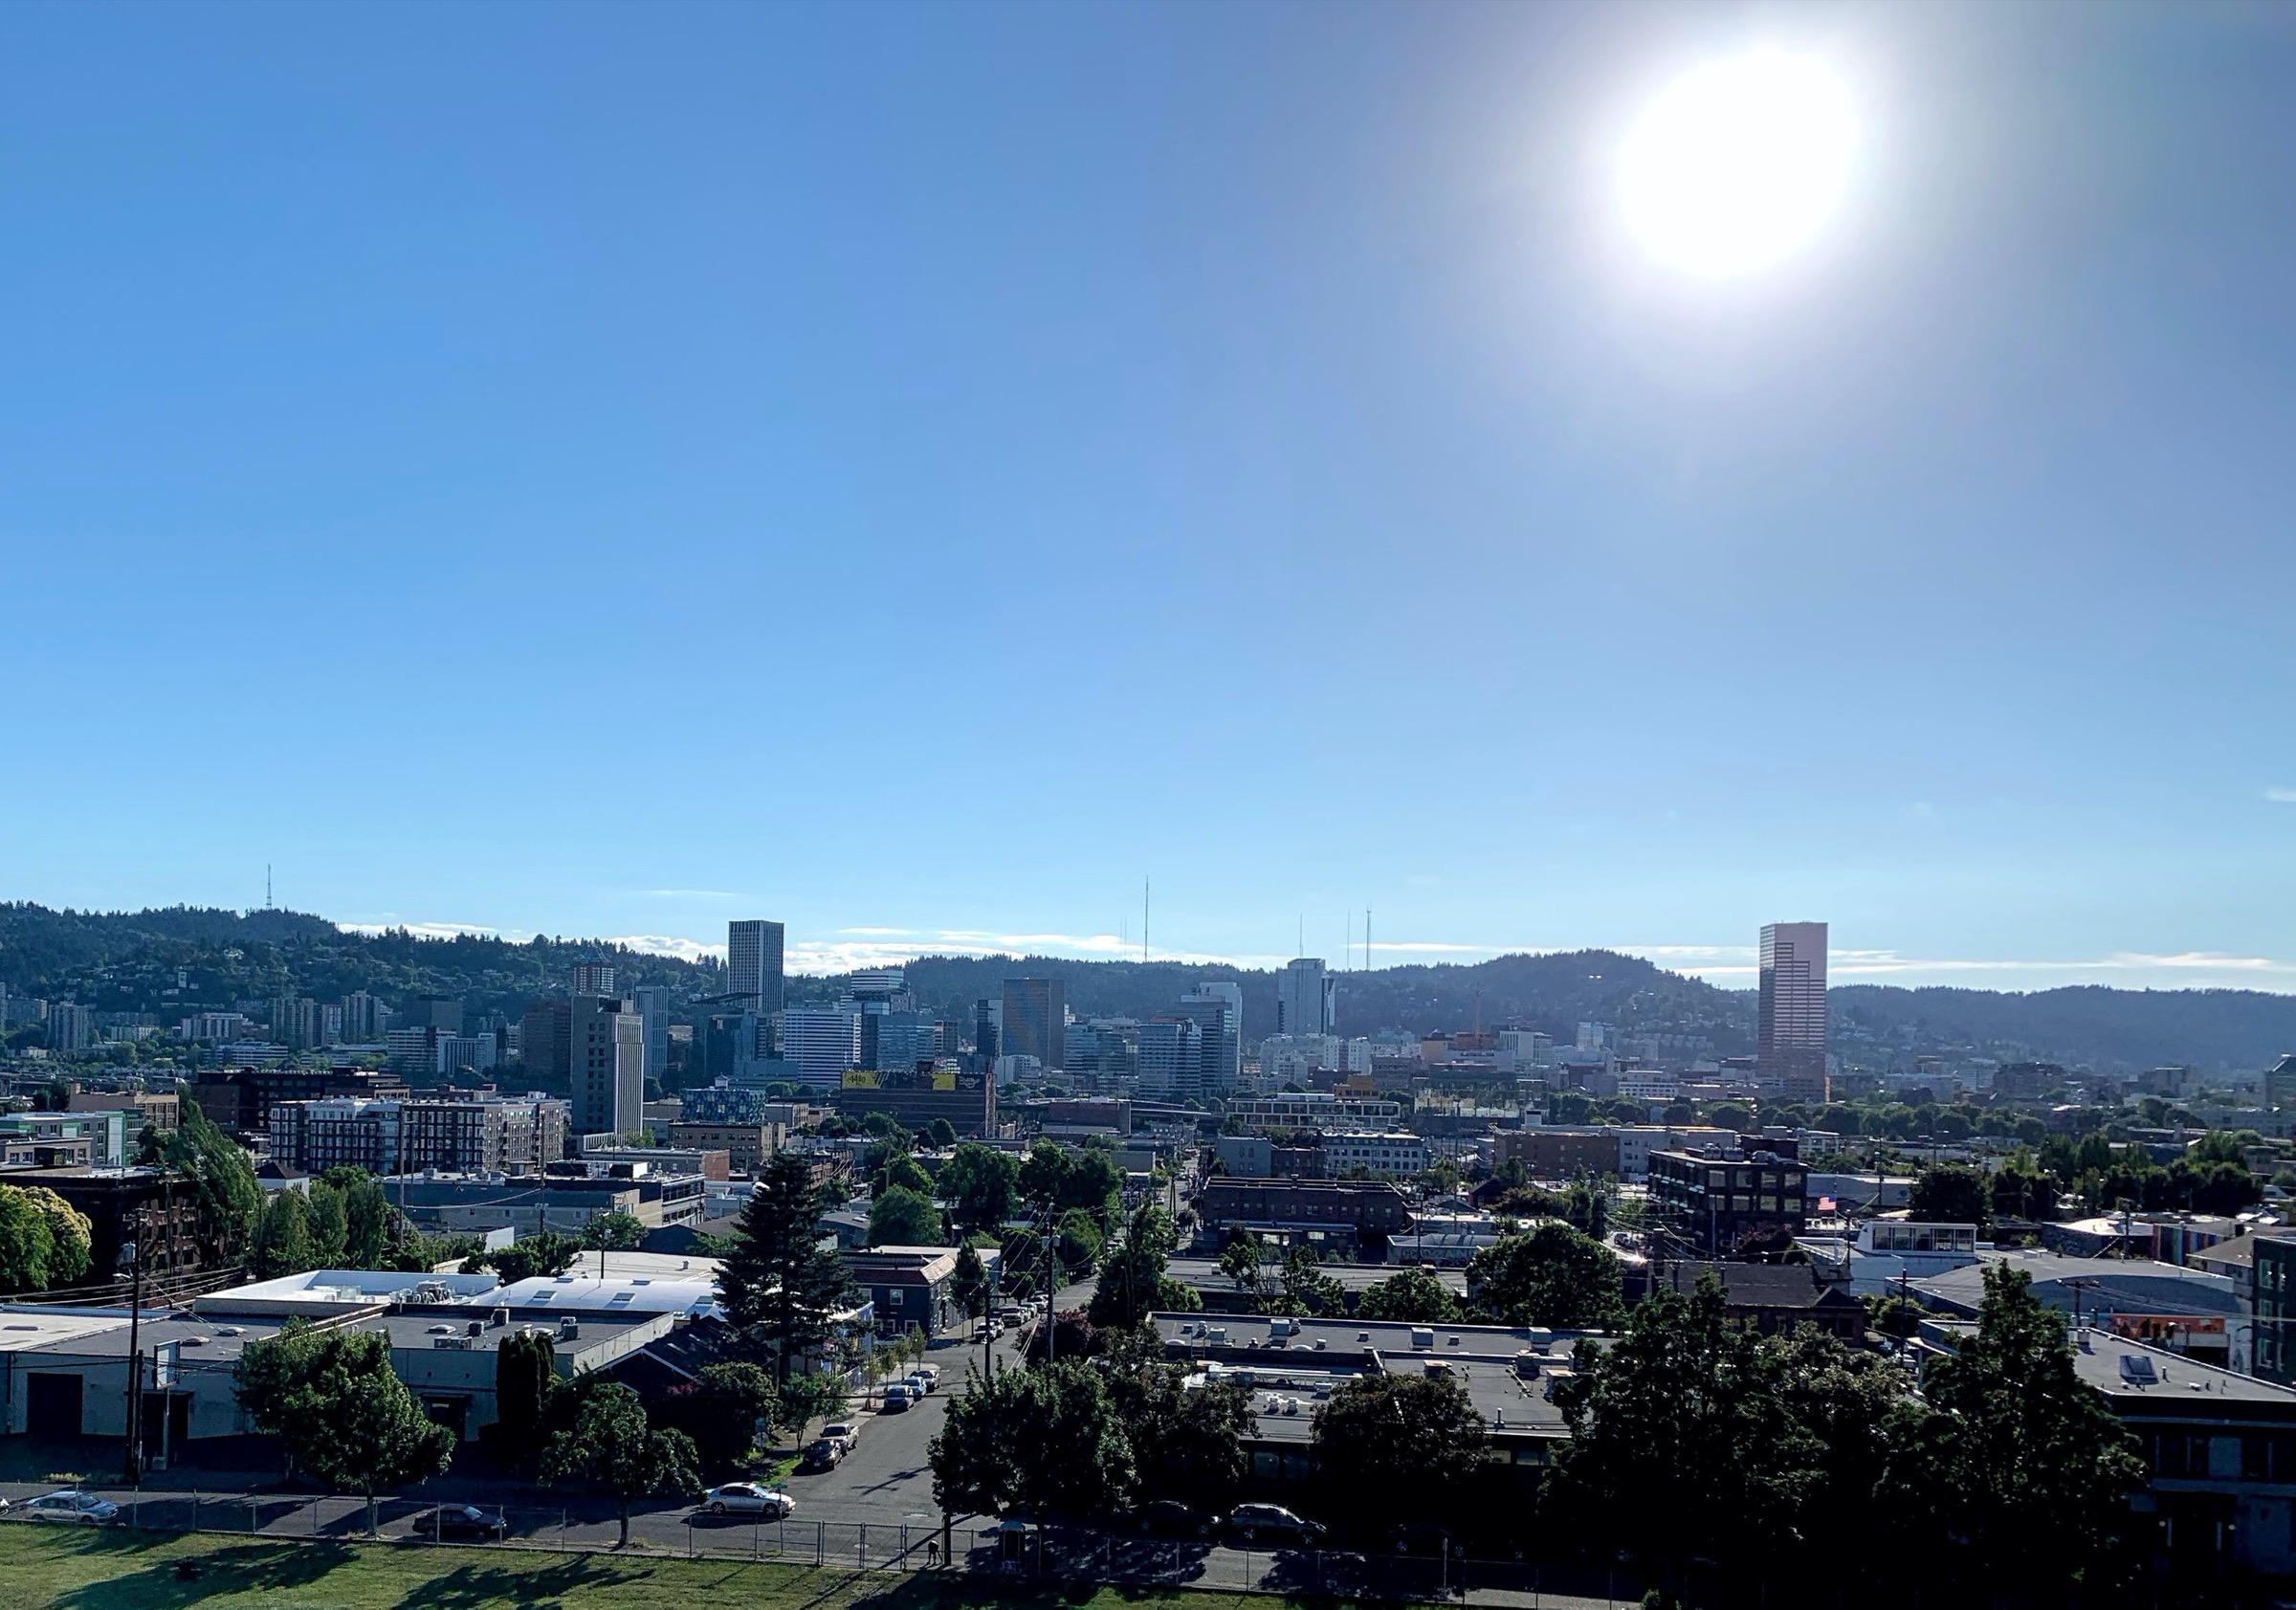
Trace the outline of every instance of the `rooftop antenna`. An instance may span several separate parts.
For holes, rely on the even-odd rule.
[[[1304,958],[1304,912],[1298,918],[1298,938],[1296,954],[1300,958]]]
[[[266,869],[266,894],[265,907],[266,911],[274,909],[273,893],[273,865],[267,862]]]

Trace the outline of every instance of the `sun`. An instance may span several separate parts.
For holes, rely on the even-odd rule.
[[[1744,275],[1771,266],[1811,242],[1836,211],[1848,177],[1858,131],[1850,98],[1839,79],[1814,59],[1765,50],[1708,64],[1668,84],[1634,123],[1622,152],[1621,197],[1627,225],[1654,257],[1679,270],[1710,277]]]

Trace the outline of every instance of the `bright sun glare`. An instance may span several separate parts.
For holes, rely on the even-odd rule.
[[[1848,97],[1839,80],[1814,60],[1764,51],[1710,64],[1674,80],[1645,110],[1627,138],[1623,160],[1623,200],[1628,224],[1655,257],[1689,273],[1720,276],[1755,272],[1791,254],[1814,236],[1833,212],[1847,178],[1857,128]]]

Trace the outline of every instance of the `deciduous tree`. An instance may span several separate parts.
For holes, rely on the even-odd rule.
[[[553,1482],[573,1478],[588,1480],[615,1496],[620,1523],[620,1546],[628,1547],[631,1501],[664,1491],[694,1495],[701,1487],[693,1442],[682,1432],[652,1427],[637,1392],[610,1381],[587,1392],[571,1428],[555,1438],[543,1461],[545,1478]]]
[[[1456,1508],[1466,1483],[1483,1465],[1487,1426],[1460,1383],[1447,1376],[1395,1376],[1378,1374],[1356,1377],[1342,1384],[1314,1413],[1312,1444],[1317,1477],[1336,1507],[1344,1511],[1436,1515]]]
[[[1460,1311],[1456,1298],[1436,1275],[1424,1268],[1408,1268],[1365,1289],[1358,1299],[1356,1313],[1358,1318],[1427,1324],[1456,1321]]]
[[[1475,1253],[1468,1268],[1471,1302],[1503,1325],[1581,1329],[1614,1322],[1622,1306],[1623,1280],[1617,1257],[1604,1245],[1559,1222],[1545,1222]]]
[[[945,1511],[1099,1516],[1125,1504],[1136,1482],[1133,1450],[1102,1376],[1087,1362],[1062,1359],[1046,1367],[1005,1371],[987,1380],[970,1373],[965,1395],[951,1401],[943,1426],[929,1445],[936,1499]]]

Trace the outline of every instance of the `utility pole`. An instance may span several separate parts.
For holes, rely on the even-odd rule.
[[[1054,1361],[1056,1334],[1056,1307],[1058,1288],[1056,1271],[1057,1248],[1054,1234],[1056,1204],[1049,1204],[1047,1210],[1045,1242],[1046,1257],[1046,1305],[1045,1309],[1046,1360],[1049,1370]]]
[[[142,1470],[141,1409],[142,1401],[143,1357],[140,1347],[140,1316],[142,1275],[149,1208],[139,1208],[131,1221],[133,1238],[130,1243],[131,1279],[131,1318],[128,1364],[130,1373],[127,1387],[127,1427],[125,1475],[130,1484],[140,1489]]]

